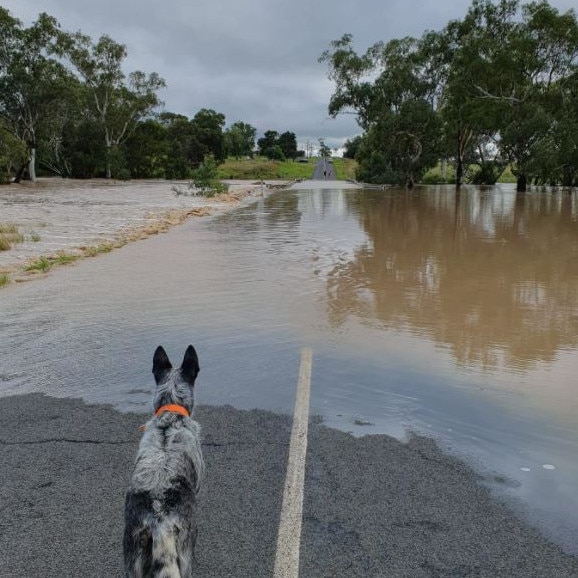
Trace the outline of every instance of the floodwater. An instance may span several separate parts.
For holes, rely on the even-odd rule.
[[[189,343],[196,345],[202,366],[196,399],[203,404],[230,404],[239,408],[261,408],[291,413],[301,346],[313,347],[312,409],[330,425],[359,435],[385,433],[403,438],[413,431],[432,436],[445,448],[468,460],[497,494],[569,551],[578,551],[578,194],[556,191],[517,194],[511,188],[466,188],[457,196],[452,187],[417,188],[414,192],[357,190],[340,183],[307,182],[216,217],[191,220],[167,234],[127,246],[108,255],[55,271],[45,280],[4,288],[0,294],[0,395],[40,391],[57,396],[79,396],[88,401],[113,403],[120,410],[149,411],[152,353],[162,343],[176,364]]]

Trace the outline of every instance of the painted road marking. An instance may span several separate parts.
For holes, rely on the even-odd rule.
[[[306,456],[312,359],[312,352],[310,348],[302,348],[301,353],[301,360],[290,443],[286,477],[277,544],[277,548],[274,571],[274,578],[297,578],[299,573],[299,558],[303,502],[303,494]]]

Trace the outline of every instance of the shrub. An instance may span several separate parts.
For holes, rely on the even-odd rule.
[[[218,194],[228,192],[228,186],[218,180],[218,166],[213,156],[208,155],[203,162],[193,173],[193,180],[188,186],[188,191],[176,188],[173,189],[177,195],[197,195],[207,197],[212,197]]]

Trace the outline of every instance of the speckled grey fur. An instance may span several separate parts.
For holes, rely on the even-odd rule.
[[[168,412],[152,418],[148,422],[138,450],[132,480],[126,496],[124,545],[125,573],[127,578],[191,578],[197,530],[196,517],[196,503],[204,468],[200,437],[200,425],[190,417]],[[158,346],[153,359],[153,371],[157,384],[153,401],[154,411],[166,404],[180,404],[192,414],[194,403],[194,383],[199,371],[197,354],[193,347],[189,345],[180,369],[173,369],[163,348]]]

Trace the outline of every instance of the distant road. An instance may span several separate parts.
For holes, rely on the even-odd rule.
[[[322,158],[318,160],[315,168],[312,179],[315,180],[336,180],[334,166],[330,159]]]

